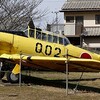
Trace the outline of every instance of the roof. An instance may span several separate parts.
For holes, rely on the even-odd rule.
[[[100,27],[85,27],[85,30],[84,35],[87,36],[100,36]]]
[[[61,11],[63,12],[66,11],[100,11],[100,0],[69,0],[65,2],[63,6]]]

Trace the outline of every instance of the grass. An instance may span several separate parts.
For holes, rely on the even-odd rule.
[[[69,73],[69,88],[68,90],[69,94],[70,95],[66,96],[66,82],[65,84],[66,75],[64,73],[54,72],[45,72],[39,71],[41,72],[36,71],[34,72],[32,72],[30,77],[25,77],[23,81],[21,82],[23,82],[21,87],[18,86],[18,84],[12,85],[8,83],[9,82],[3,80],[4,82],[3,84],[1,81],[0,86],[0,100],[91,100],[99,100],[100,98],[100,73],[84,73],[82,79],[81,79],[78,87],[76,92],[74,93],[73,89],[74,89],[76,85],[79,80],[81,73]],[[34,77],[31,77],[32,76]]]

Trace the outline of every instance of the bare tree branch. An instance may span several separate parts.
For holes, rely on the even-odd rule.
[[[46,15],[47,11],[46,10],[42,11],[39,10],[38,7],[43,0],[0,0],[0,30],[15,30],[26,29],[29,19],[30,21],[30,16],[33,20],[37,20],[42,17]]]

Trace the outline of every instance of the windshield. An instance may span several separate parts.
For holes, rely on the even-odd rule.
[[[65,38],[64,39],[64,45],[66,45],[70,44],[70,42],[67,37]]]

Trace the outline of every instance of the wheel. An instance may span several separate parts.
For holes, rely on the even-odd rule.
[[[5,73],[6,72],[0,72],[0,80],[4,77]]]
[[[19,81],[19,74],[16,74],[16,75],[11,72],[8,72],[7,75],[7,80],[11,83],[18,83]]]
[[[0,63],[0,78],[1,80],[4,76],[5,74],[6,73],[1,71],[4,71],[3,63],[1,61]]]

